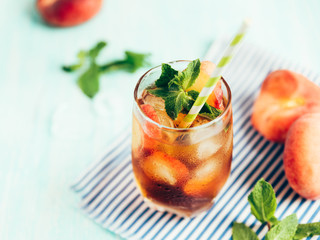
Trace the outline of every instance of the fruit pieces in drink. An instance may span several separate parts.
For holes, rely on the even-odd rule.
[[[284,142],[289,128],[293,122],[306,113],[320,112],[320,88],[305,77],[297,73],[287,70],[279,70],[271,73],[267,76],[262,85],[260,93],[254,105],[251,120],[253,125],[263,136],[272,141]]]
[[[146,122],[144,128],[141,126],[138,120],[135,116],[133,116],[132,137],[133,141],[132,142],[132,150],[145,148],[150,149],[154,148],[157,143],[156,143],[155,139],[157,139],[161,138],[161,132],[158,126],[150,122]],[[151,105],[147,104],[143,104],[141,105],[140,105],[142,112],[155,122],[159,123],[159,119],[154,109]]]
[[[142,102],[146,105],[151,105],[154,109],[154,111],[157,116],[158,117],[156,122],[168,127],[174,127],[174,123],[172,119],[167,115],[165,108],[165,104],[164,100],[160,97],[157,97],[144,90],[142,94],[142,99],[141,97]]]
[[[199,92],[200,92],[207,82],[215,67],[215,64],[209,61],[203,61],[202,63],[201,61],[200,71],[199,75],[194,84],[186,91],[195,90]],[[207,102],[209,105],[219,109],[222,110],[224,109],[223,100],[223,94],[221,86],[221,79],[217,84],[213,91],[208,98]]]
[[[152,106],[148,104],[144,104],[139,106],[141,107],[141,108],[145,115],[146,115],[152,120],[157,123],[161,123],[159,122],[159,118],[156,112]],[[161,137],[161,133],[159,128],[155,125],[149,122],[146,122],[146,133],[149,137],[153,138],[157,138]]]
[[[144,104],[139,106],[141,107],[141,108],[144,113],[152,120],[158,123],[159,123],[159,119],[155,110],[154,107],[149,104]]]
[[[145,158],[141,164],[144,172],[149,178],[156,182],[165,183],[171,185],[175,185],[179,182],[180,183],[184,181],[188,178],[189,172],[188,168],[182,163],[177,159],[159,151],[154,151],[152,154]]]

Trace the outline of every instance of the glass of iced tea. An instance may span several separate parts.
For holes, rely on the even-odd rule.
[[[152,87],[161,74],[161,66],[148,70],[139,80],[134,91],[133,121],[132,130],[132,162],[135,179],[138,187],[146,202],[154,208],[161,211],[166,211],[189,217],[209,209],[213,204],[215,198],[225,183],[230,173],[233,145],[233,125],[230,88],[224,79],[220,79],[221,101],[221,114],[213,120],[209,119],[204,116],[198,116],[190,128],[178,128],[179,121],[186,115],[180,112],[177,119],[173,120],[166,114],[165,102],[162,98],[152,95],[146,89]],[[175,69],[182,71],[187,67],[189,61],[176,61],[169,64]]]

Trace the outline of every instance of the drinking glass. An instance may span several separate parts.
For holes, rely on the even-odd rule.
[[[158,79],[161,74],[161,65],[149,70],[141,77],[136,86],[134,92],[133,120],[132,129],[132,163],[135,180],[138,187],[146,203],[157,210],[175,213],[181,216],[185,216],[190,217],[207,210],[213,205],[215,198],[227,180],[230,173],[233,145],[233,122],[231,102],[231,91],[226,81],[222,78],[221,83],[224,99],[224,104],[225,108],[220,116],[213,120],[202,125],[186,129],[180,128],[174,128],[162,125],[147,117],[143,112],[141,108],[141,97],[143,90],[150,86]],[[168,63],[175,69],[181,71],[187,67],[189,61],[181,60]],[[158,116],[163,118],[169,116]]]

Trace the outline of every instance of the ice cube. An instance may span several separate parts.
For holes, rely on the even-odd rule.
[[[190,133],[190,144],[196,144],[214,137],[216,139],[220,139],[221,136],[220,136],[223,131],[223,123],[220,121],[218,121],[202,128],[197,129],[197,130]]]
[[[215,139],[209,138],[208,140],[204,140],[197,144],[197,155],[198,159],[205,160],[207,159],[217,152],[222,146],[223,145],[219,142],[221,141],[215,141]]]
[[[167,114],[165,110],[159,110],[155,109],[161,125],[174,128],[174,122]]]
[[[165,112],[165,101],[161,97],[157,97],[149,93],[148,91],[144,90],[142,94],[142,99],[145,105],[146,104],[150,104],[156,110],[164,110]]]
[[[192,127],[196,127],[210,122],[211,120],[208,119],[204,117],[198,116],[197,116],[195,120],[193,122],[191,126]]]
[[[211,195],[216,192],[215,187],[215,180],[217,180],[219,176],[221,170],[221,166],[222,166],[221,162],[213,160],[209,160],[197,168],[191,173],[192,175],[191,179],[185,184],[184,189],[185,193],[189,195],[198,196]]]
[[[218,161],[212,160],[208,160],[210,161],[207,161],[199,167],[193,172],[193,179],[195,179],[199,180],[203,182],[211,181],[215,176],[218,172],[221,166],[221,163]]]
[[[162,143],[160,146],[160,149],[164,152],[173,157],[185,163],[189,166],[193,166],[197,164],[197,160],[196,147],[195,145],[178,145]]]
[[[188,177],[189,173],[188,168],[182,163],[179,160],[159,151],[155,151],[142,162],[142,167],[145,174],[151,179],[157,182],[166,183],[166,184],[175,185],[178,181],[182,181]]]

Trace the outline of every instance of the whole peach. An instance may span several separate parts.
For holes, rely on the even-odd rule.
[[[311,113],[303,116],[294,122],[290,128],[285,142],[284,157],[284,167],[287,178],[291,187],[300,195],[305,198],[314,200],[320,198],[320,113]]]
[[[82,23],[88,20],[94,16],[100,9],[102,4],[102,0],[37,0],[37,6],[38,10],[42,17],[48,24],[61,27],[65,27],[77,25]]]
[[[278,70],[269,74],[264,81],[261,87],[261,90],[259,95],[255,102],[251,119],[253,125],[263,136],[272,141],[284,142],[288,131],[292,123],[300,117],[307,113],[320,112],[320,88],[315,84],[302,75],[288,70]]]

